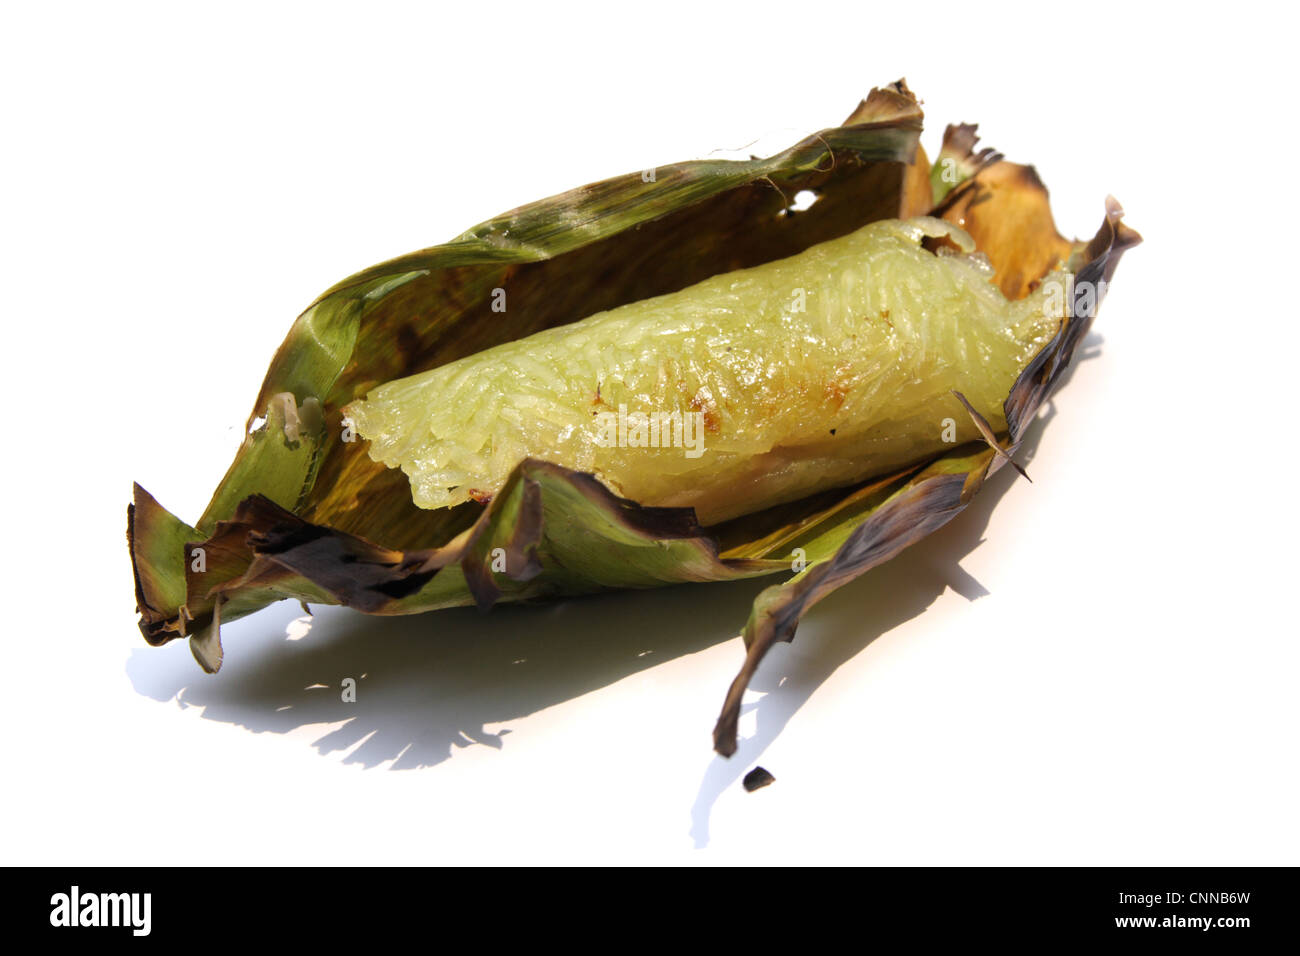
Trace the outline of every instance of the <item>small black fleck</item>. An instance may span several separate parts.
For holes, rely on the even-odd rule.
[[[769,785],[775,781],[775,777],[771,773],[761,766],[757,766],[743,778],[743,786],[747,792],[752,792]]]
[[[834,428],[830,429],[830,433],[833,437],[836,433],[836,430],[837,429]]]

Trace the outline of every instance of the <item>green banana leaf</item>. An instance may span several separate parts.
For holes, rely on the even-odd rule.
[[[459,605],[542,599],[609,589],[723,580],[784,572],[793,576],[760,594],[745,630],[746,660],[727,697],[713,737],[719,753],[733,753],[741,695],[771,644],[792,638],[800,616],[820,598],[951,519],[1010,456],[1024,427],[1059,380],[1092,319],[1093,308],[1078,309],[1020,377],[1006,402],[1008,433],[999,437],[971,410],[986,439],[889,475],[703,529],[690,509],[652,508],[619,498],[593,477],[539,460],[522,460],[492,500],[431,512],[414,507],[405,475],[371,461],[341,409],[376,386],[621,304],[681,289],[714,274],[782,258],[880,219],[930,213],[957,221],[972,234],[1007,295],[1024,295],[1055,265],[1069,260],[1079,285],[1110,278],[1123,251],[1140,240],[1112,201],[1092,243],[1071,243],[1056,233],[1044,188],[1031,168],[1006,163],[992,150],[975,151],[974,126],[949,127],[939,159],[931,168],[918,144],[923,114],[903,81],[872,91],[844,122],[767,159],[686,162],[599,182],[498,216],[447,243],[367,269],[329,289],[299,317],[273,359],[250,416],[247,437],[204,512],[192,527],[167,511],[138,484],[127,514],[141,631],[152,645],[187,636],[196,659],[210,673],[221,665],[220,625],[283,599],[345,605],[370,614],[411,614]],[[795,213],[790,199],[805,189],[818,195],[813,206]]]

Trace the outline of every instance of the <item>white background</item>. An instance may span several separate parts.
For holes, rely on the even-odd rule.
[[[8,5],[0,28],[6,441],[4,467],[3,859],[9,863],[738,862],[1197,864],[1300,863],[1295,546],[1294,59],[1284,5],[1161,12],[1147,3],[1027,6],[653,3],[569,10],[553,4],[366,5]],[[137,633],[123,527],[133,478],[180,516],[194,521],[232,456],[267,362],[297,313],[324,287],[363,266],[447,239],[502,210],[604,177],[689,158],[778,148],[845,118],[868,88],[904,76],[924,100],[931,156],[946,122],[979,121],[985,142],[1040,170],[1063,232],[1090,237],[1112,192],[1147,243],[1126,256],[1083,360],[1026,453],[1032,486],[1003,472],[972,509],[924,544],[832,596],[763,665],[732,762],[711,755],[709,730],[743,652],[736,635],[763,581],[603,597],[532,610],[458,611],[387,622],[327,608],[304,637],[297,605],[279,605],[225,629],[226,669],[203,676],[183,641],[151,650]],[[738,781],[757,762],[776,775],[775,785],[748,795]],[[361,682],[356,705],[337,700],[345,676]]]

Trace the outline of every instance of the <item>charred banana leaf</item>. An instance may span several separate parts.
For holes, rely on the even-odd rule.
[[[604,181],[501,215],[446,243],[366,270],[329,289],[300,316],[276,354],[249,417],[248,436],[203,514],[189,526],[137,485],[127,522],[141,630],[151,645],[187,636],[200,665],[214,672],[221,664],[220,625],[282,599],[344,605],[372,614],[410,614],[446,607],[792,572],[791,554],[803,556],[802,571],[759,595],[745,629],[746,659],[725,700],[713,737],[719,753],[734,753],[740,700],[751,675],[773,642],[792,639],[800,616],[825,595],[949,521],[1011,456],[1028,422],[1062,377],[1124,250],[1140,241],[1112,200],[1093,240],[1071,243],[1056,232],[1044,188],[1032,169],[977,148],[974,126],[950,127],[933,167],[919,147],[922,112],[902,81],[871,93],[845,121],[765,160],[686,162]],[[674,450],[647,478],[614,446],[570,445],[578,415],[609,413],[650,390],[628,387],[624,363],[559,368],[588,323],[630,317],[656,332],[652,308],[788,267],[790,262],[890,235],[927,248],[911,264],[978,276],[959,312],[996,304],[1008,360],[989,359],[988,342],[955,326],[921,342],[973,361],[967,372],[951,360],[903,414],[865,422],[855,413],[851,355],[811,400],[809,386],[826,378],[818,366],[796,383],[813,411],[802,417],[827,435],[796,435],[802,470],[781,459],[780,480],[769,480],[776,410],[739,409],[710,392],[708,379],[679,374],[658,397],[659,410],[701,414],[719,473]],[[509,364],[553,380],[532,403],[505,402],[486,370]],[[539,408],[553,425],[539,446],[500,426]],[[696,340],[666,345],[674,369],[704,368],[709,354]],[[874,324],[866,334],[887,337],[890,307],[868,297]],[[711,336],[715,347],[744,346],[743,320]],[[848,252],[819,273],[828,291],[853,257]],[[724,491],[740,479],[750,481],[749,507]],[[797,213],[790,198],[807,189],[818,199]],[[937,443],[944,416],[962,425]],[[793,293],[788,274],[771,287]],[[735,377],[744,364],[717,362]]]

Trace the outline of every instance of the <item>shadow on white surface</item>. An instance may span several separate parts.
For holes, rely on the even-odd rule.
[[[487,731],[486,726],[514,720],[601,688],[642,670],[735,637],[755,596],[768,582],[730,582],[712,586],[703,615],[698,590],[685,586],[654,591],[603,594],[536,607],[499,606],[486,615],[469,607],[416,616],[376,618],[337,608],[318,608],[306,639],[266,640],[269,611],[222,629],[227,661],[216,677],[202,674],[188,654],[171,656],[164,666],[156,650],[136,649],[126,668],[137,691],[155,699],[202,707],[204,718],[241,725],[255,731],[287,732],[304,725],[345,722],[313,743],[322,755],[345,752],[344,762],[374,767],[391,761],[391,769],[427,768],[447,760],[456,748],[479,744],[501,748],[503,735]],[[357,680],[356,700],[341,718],[340,685],[345,675]],[[701,744],[707,746],[707,727],[701,729]],[[290,617],[302,612],[293,604]]]
[[[493,734],[487,727],[523,717],[606,686],[648,668],[736,637],[756,595],[775,578],[608,594],[534,607],[502,606],[485,615],[468,607],[409,617],[371,618],[338,608],[318,608],[305,640],[295,639],[305,626],[292,623],[302,610],[287,602],[223,628],[227,662],[216,678],[203,675],[189,656],[141,648],[132,651],[125,669],[138,694],[203,709],[203,717],[260,732],[286,733],[312,724],[339,724],[312,744],[322,755],[345,753],[344,763],[407,769],[427,768],[447,760],[456,749],[481,744],[501,749],[506,730]],[[800,654],[779,644],[760,669],[751,688],[764,696],[746,705],[741,727],[755,726],[732,759],[712,758],[691,808],[691,835],[697,848],[708,845],[710,813],[719,796],[749,770],[813,693],[839,668],[879,636],[924,611],[948,587],[972,601],[988,592],[958,565],[979,543],[994,508],[1015,479],[1014,471],[1004,467],[964,513],[929,538],[827,598],[809,616],[818,622],[795,635]],[[1055,408],[1051,407],[1030,426],[1017,457],[1028,463]],[[345,675],[357,680],[357,700],[340,719],[339,685]],[[1095,356],[1099,337],[1091,335],[1078,359]],[[287,625],[287,635],[273,642],[263,636]],[[717,687],[719,707],[726,688]]]

